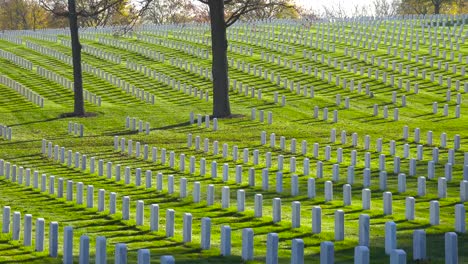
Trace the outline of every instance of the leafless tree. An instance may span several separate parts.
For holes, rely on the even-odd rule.
[[[397,0],[374,0],[373,2],[374,12],[375,16],[380,17],[393,16],[397,14],[399,5],[401,4],[401,1]]]
[[[347,13],[341,1],[336,5],[334,6],[323,6],[323,16],[326,18],[336,18],[341,19],[347,17]]]
[[[311,28],[314,23],[320,19],[320,15],[316,10],[312,8],[308,8],[298,7],[299,11],[298,11],[301,18],[302,19],[301,22],[304,28],[309,29]]]
[[[83,92],[83,86],[81,62],[81,45],[79,39],[79,23],[78,19],[81,18],[88,19],[100,17],[110,10],[114,9],[127,2],[127,0],[84,0],[77,5],[76,0],[68,0],[68,3],[63,0],[40,0],[41,5],[48,11],[57,16],[66,17],[69,19],[72,51],[74,83],[74,111],[72,114],[75,116],[84,116],[85,114]],[[132,26],[148,7],[152,0],[139,0],[133,5],[135,17],[129,22],[128,26]],[[98,19],[101,23],[108,20],[105,20]]]
[[[352,17],[363,17],[368,16],[370,15],[369,11],[369,7],[365,5],[361,5],[355,4],[353,7],[353,12],[349,15]]]
[[[231,116],[231,112],[229,98],[229,93],[228,70],[227,51],[228,43],[226,33],[227,28],[232,25],[243,16],[256,10],[268,8],[274,6],[282,6],[287,7],[291,5],[288,0],[197,0],[207,5],[209,9],[211,28],[212,50],[212,64],[213,86],[213,116],[218,117],[227,117]]]
[[[265,7],[263,8],[256,9],[250,12],[243,15],[242,19],[250,20],[255,19],[262,19],[283,18],[299,18],[299,8],[295,5],[293,1],[289,0],[285,0],[283,4],[279,5],[268,5],[276,1],[273,0],[263,0],[258,2]],[[228,14],[231,10],[229,10],[229,4],[227,7]]]
[[[144,19],[151,22],[155,24],[176,23],[186,23],[192,21],[197,14],[197,8],[192,1],[188,0],[153,0],[146,13]]]

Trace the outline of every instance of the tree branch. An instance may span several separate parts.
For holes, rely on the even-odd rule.
[[[58,2],[53,2],[53,7],[48,4],[46,0],[39,0],[39,3],[42,8],[43,8],[47,11],[52,13],[57,16],[64,17],[68,17],[69,15],[69,14],[68,10],[66,10],[64,5],[60,5],[60,3]]]
[[[231,0],[225,0],[225,3],[229,3],[233,5],[240,5],[230,16],[226,21],[226,27],[230,26],[239,20],[241,16],[242,16],[253,11],[259,10],[263,10],[269,8],[275,7],[292,8],[297,11],[293,4],[289,4],[287,0],[281,0],[265,2],[262,0],[246,0],[235,3]]]

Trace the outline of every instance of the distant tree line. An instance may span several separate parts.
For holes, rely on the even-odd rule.
[[[428,14],[463,14],[468,12],[468,0],[402,0],[398,2],[398,12],[402,14],[419,14],[423,15]]]
[[[56,17],[49,13],[39,5],[39,1],[35,0],[0,0],[0,30],[18,30],[22,29],[29,30],[34,30],[44,28],[52,28],[63,27],[67,25],[67,20]]]
[[[371,15],[380,16],[412,14],[462,14],[468,12],[468,0],[374,0],[367,6],[357,6],[352,10],[347,10],[340,4],[331,7],[317,6],[307,10],[295,5],[294,0],[289,0],[287,5],[273,5],[260,9],[256,9],[244,15],[242,19],[296,18],[303,17],[309,18],[326,17],[340,18],[347,16],[356,16]],[[15,30],[19,29],[32,30],[44,28],[59,28],[68,26],[68,21],[65,17],[56,15],[61,8],[66,9],[66,1],[62,0],[0,0],[0,30]],[[196,0],[153,0],[144,15],[138,19],[140,23],[152,23],[159,24],[197,22],[209,22],[209,8]],[[88,27],[106,25],[127,24],[131,22],[133,17],[137,16],[131,0],[125,0],[100,14],[80,20],[80,26]],[[91,6],[97,0],[76,0],[77,8]],[[234,5],[227,5],[225,12],[228,17],[235,9]],[[53,4],[54,12],[48,12],[44,8],[44,4]],[[266,4],[272,0],[260,0]],[[62,5],[56,3],[62,1]]]
[[[377,0],[369,1],[369,5],[357,5],[352,8],[352,10],[348,10],[342,3],[346,0],[344,0],[333,6],[314,7],[311,9],[303,11],[302,15],[314,15],[315,17],[332,18],[339,18],[361,16],[374,16],[381,17],[385,16],[404,15],[415,14],[420,15],[443,14],[449,14],[453,15],[458,14],[464,14],[468,13],[468,0]]]
[[[138,23],[152,23],[159,24],[197,22],[207,22],[210,20],[208,7],[195,0],[153,0],[143,16],[136,13],[134,6],[136,1],[124,0],[118,4],[95,16],[85,17],[79,21],[80,27],[89,27],[107,25],[124,25],[132,22],[134,17],[138,17]],[[45,28],[61,28],[69,26],[67,17],[56,15],[67,9],[67,0],[0,0],[0,30],[35,30]],[[267,18],[299,18],[299,9],[294,6],[292,1],[286,1],[291,3],[291,5],[285,6],[277,6],[273,5],[263,9],[250,12],[242,19]],[[76,0],[77,10],[88,7],[100,2],[95,0]],[[227,16],[234,11],[235,7],[232,5],[226,7]],[[260,0],[266,3],[272,0]]]
[[[61,28],[70,26],[68,20],[64,15],[60,15],[67,11],[67,2],[64,0],[0,0],[0,30],[34,30],[46,28]],[[103,12],[90,16],[85,16],[79,21],[80,27],[87,27],[107,25],[124,25],[130,23],[133,17],[137,15],[133,7],[130,3],[131,0],[120,0],[115,2],[116,4],[107,9]],[[77,0],[76,5],[78,10],[87,10],[91,7],[96,6],[96,0]]]

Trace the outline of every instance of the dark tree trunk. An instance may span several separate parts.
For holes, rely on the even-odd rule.
[[[210,11],[212,46],[212,60],[213,88],[213,117],[229,117],[231,114],[229,99],[228,67],[227,54],[227,45],[226,26],[224,12],[224,0],[209,0],[208,3]]]
[[[78,25],[76,9],[76,4],[75,0],[68,0],[69,10],[69,15],[70,29],[72,49],[73,68],[74,84],[74,116],[84,116],[85,114],[83,92],[82,70],[81,65],[81,45],[79,41]]]
[[[441,4],[439,3],[435,3],[434,6],[434,14],[440,14]]]

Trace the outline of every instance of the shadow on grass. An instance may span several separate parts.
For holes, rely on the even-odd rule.
[[[33,121],[21,123],[9,125],[11,127],[21,126],[33,124],[44,123],[55,121],[68,118],[74,118],[79,117],[84,118],[95,117],[99,115],[98,113],[94,113],[88,112],[83,116],[78,116],[74,113],[64,113],[59,115],[58,117],[50,118],[42,120]]]
[[[59,120],[63,118],[59,117],[56,117],[54,118],[45,119],[43,120],[33,121],[21,123],[9,125],[11,127],[22,126],[32,124],[43,123]]]

